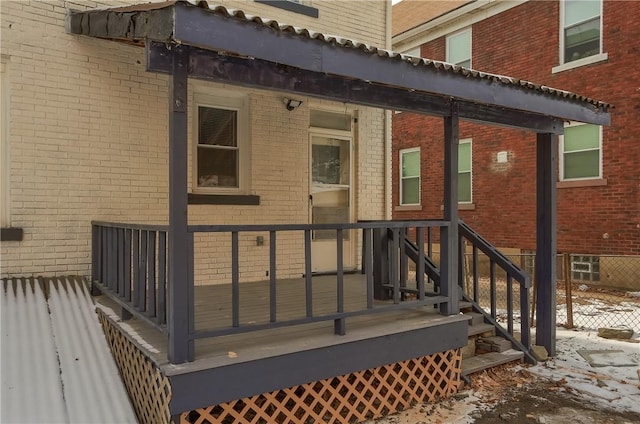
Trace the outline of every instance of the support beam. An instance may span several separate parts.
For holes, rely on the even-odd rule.
[[[556,199],[557,165],[558,144],[556,135],[539,133],[537,139],[536,173],[537,177],[537,215],[536,219],[537,231],[537,244],[535,270],[536,276],[536,308],[537,312],[536,327],[536,344],[545,347],[551,356],[555,356],[556,346],[556,260],[557,244]]]
[[[216,52],[192,47],[190,51],[189,70],[189,77],[227,84],[238,84],[248,88],[271,89],[294,95],[307,95],[318,98],[367,106],[439,116],[448,116],[450,109],[450,99],[444,96],[389,86],[377,85],[370,82],[310,71],[257,59],[222,55]],[[530,130],[540,132],[560,133],[564,130],[562,120],[524,111],[465,101],[458,101],[459,118],[509,128]],[[147,71],[169,73],[171,64],[171,49],[166,43],[149,42],[146,46],[147,62]]]
[[[187,79],[188,47],[174,46],[172,52],[172,69],[169,81],[169,240],[168,254],[169,258],[169,310],[168,331],[169,335],[168,354],[170,363],[182,363],[189,361],[189,317],[191,306],[189,302],[190,279],[189,236],[188,232],[187,159]]]
[[[459,310],[458,271],[459,252],[458,231],[458,158],[459,136],[459,125],[458,104],[453,100],[451,104],[450,116],[444,118],[444,220],[450,222],[449,227],[443,227],[441,231],[441,260],[440,264],[441,270],[441,282],[440,286],[442,295],[449,297],[450,301],[446,305],[441,305],[440,313],[448,315],[458,314]]]

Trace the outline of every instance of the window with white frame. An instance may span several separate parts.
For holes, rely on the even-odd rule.
[[[561,51],[562,63],[567,63],[599,54],[602,49],[602,0],[565,0],[561,2],[562,11],[561,16]]]
[[[468,68],[471,68],[472,64],[471,57],[472,59],[472,36],[471,27],[450,35],[446,37],[446,61],[453,64]]]
[[[242,193],[248,190],[248,114],[247,99],[243,97],[225,97],[196,94],[194,103],[195,107],[194,119],[195,123],[194,140],[195,147],[193,172],[194,176],[194,192],[204,194]]]
[[[601,146],[602,130],[600,126],[588,124],[574,123],[565,126],[564,135],[560,137],[560,175],[560,180],[578,180],[602,178],[602,159]]]
[[[466,139],[461,141],[460,139],[458,151],[458,199],[459,203],[472,203],[472,139]]]
[[[404,149],[400,151],[400,205],[420,205],[420,148],[412,148],[410,149]]]
[[[421,57],[421,47],[419,46],[403,51],[402,53],[406,55],[418,57]]]

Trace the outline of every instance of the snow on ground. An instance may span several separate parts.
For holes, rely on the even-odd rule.
[[[624,341],[605,339],[598,336],[596,331],[578,331],[557,328],[556,356],[548,361],[528,369],[531,373],[556,380],[566,379],[566,385],[587,396],[593,401],[613,409],[640,413],[640,334],[635,333],[636,338],[629,341]],[[602,364],[610,363],[616,365],[602,366],[593,366],[577,351],[595,351],[592,357]]]

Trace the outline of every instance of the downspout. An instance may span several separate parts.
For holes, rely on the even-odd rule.
[[[391,145],[392,141],[391,115],[392,111],[384,108],[384,160],[385,164],[384,181],[384,219],[388,220],[392,219],[392,180],[391,159],[392,149]],[[392,0],[386,0],[385,27],[385,47],[388,51],[392,49]]]

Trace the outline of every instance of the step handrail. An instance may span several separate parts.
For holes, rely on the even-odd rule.
[[[489,259],[494,261],[497,265],[506,271],[512,278],[520,283],[522,287],[527,289],[531,287],[531,276],[520,268],[491,244],[482,237],[461,220],[459,223],[459,234],[467,239],[476,247],[486,255]]]

